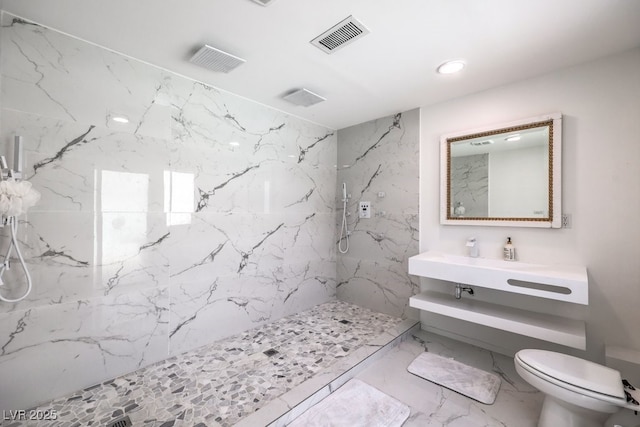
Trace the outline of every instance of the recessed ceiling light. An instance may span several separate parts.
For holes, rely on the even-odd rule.
[[[229,145],[236,147],[234,146],[240,146],[240,143],[235,141],[231,141],[233,142],[229,142]]]
[[[442,64],[437,68],[437,72],[441,74],[450,74],[458,72],[462,70],[466,65],[463,61],[459,60],[455,60],[451,61],[448,61]]]
[[[510,136],[506,138],[505,139],[505,140],[510,142],[515,141],[517,141],[521,139],[521,138],[520,134],[515,134]]]
[[[112,115],[111,120],[118,123],[128,123],[129,121],[129,119],[127,117],[123,116],[113,116]]]

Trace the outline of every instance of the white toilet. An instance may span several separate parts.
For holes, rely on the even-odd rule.
[[[555,352],[532,349],[525,349],[518,352],[514,358],[516,370],[520,376],[530,384],[545,394],[543,405],[537,427],[602,427],[607,419],[622,408],[640,410],[640,406],[627,401],[621,376],[619,371],[579,358]]]

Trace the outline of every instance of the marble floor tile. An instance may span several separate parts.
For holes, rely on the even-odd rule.
[[[515,370],[512,358],[443,337],[420,331],[387,353],[388,354],[355,377],[408,405],[411,409],[411,415],[402,427],[424,427],[428,426],[465,427],[535,427],[543,399],[543,395],[519,377]],[[408,372],[407,368],[416,357],[425,351],[440,355],[498,375],[503,380],[495,402],[491,405],[485,405],[455,392],[421,378]]]
[[[39,411],[55,411],[56,419],[48,422],[49,426],[104,426],[126,414],[135,426],[192,426],[205,427],[232,426],[318,374],[329,371],[353,354],[370,346],[379,348],[380,336],[391,336],[407,324],[402,319],[378,313],[340,301],[333,301],[173,357],[150,366],[77,392],[36,408]],[[15,425],[38,425],[26,422]]]
[[[37,410],[55,411],[57,416],[48,426],[104,426],[121,416],[128,415],[134,425],[163,427],[172,426],[224,427],[231,426],[285,426],[303,412],[302,407],[309,408],[348,381],[348,373],[408,406],[412,412],[403,427],[445,426],[449,427],[480,426],[535,427],[543,396],[517,375],[511,358],[443,337],[416,330],[416,323],[370,311],[341,301],[333,301],[177,356],[42,405]],[[503,383],[493,405],[485,405],[409,373],[406,367],[427,348],[429,352],[499,375]],[[14,421],[0,424],[12,427],[43,424]]]
[[[485,404],[493,404],[501,384],[500,378],[496,375],[470,366],[466,364],[425,351],[418,356],[408,367],[408,371],[431,382],[438,384]]]
[[[307,411],[291,423],[289,427],[324,427],[328,426],[339,427],[401,427],[410,414],[410,408],[358,379],[352,379],[322,401]]]

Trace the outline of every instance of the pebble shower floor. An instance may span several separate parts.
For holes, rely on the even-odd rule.
[[[47,422],[47,426],[105,426],[125,414],[129,416],[135,426],[193,426],[202,427],[231,426],[262,407],[388,330],[400,324],[403,320],[338,301],[327,303],[177,356],[42,405],[38,410],[55,411],[56,420]],[[6,425],[10,427],[27,424],[17,422]]]

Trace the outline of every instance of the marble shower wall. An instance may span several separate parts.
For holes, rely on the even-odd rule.
[[[33,292],[21,303],[0,303],[0,405],[2,410],[22,409],[335,298],[336,288],[335,230],[336,132],[296,118],[4,13],[0,38],[1,81],[0,153],[10,157],[13,135],[22,135],[25,147],[25,176],[42,195],[41,202],[20,219],[19,239],[33,279]],[[24,282],[18,266],[11,269],[0,292],[7,297],[19,295]],[[109,120],[114,115],[126,115],[130,121],[123,125]],[[3,254],[8,242],[6,228],[0,243]]]
[[[338,155],[337,228],[339,233],[342,214],[342,183],[346,182],[348,191],[351,195],[347,208],[347,221],[351,232],[349,252],[345,254],[338,253],[337,264],[337,294],[339,299],[387,314],[418,319],[418,313],[408,306],[410,296],[419,292],[419,280],[408,274],[407,258],[418,253],[419,143],[419,110],[417,109],[338,130]],[[371,201],[371,219],[358,219],[358,205],[360,201]]]

